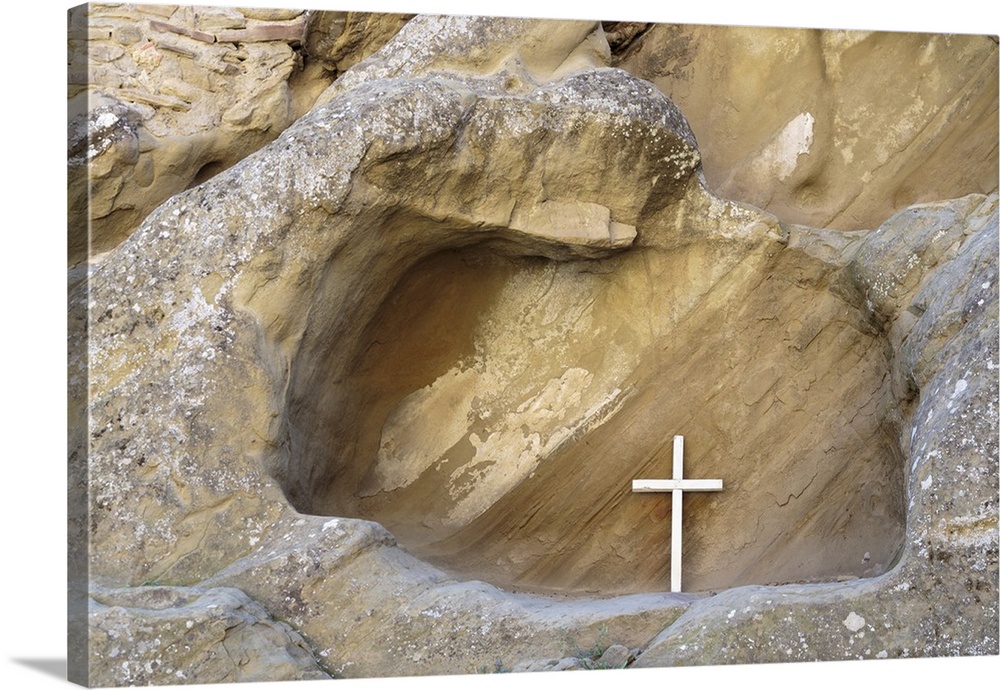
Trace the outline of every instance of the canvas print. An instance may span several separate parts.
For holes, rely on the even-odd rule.
[[[373,13],[364,10],[93,3],[68,10],[69,321],[69,676],[82,686],[118,686],[566,671],[998,654],[998,49],[997,36],[511,17]]]

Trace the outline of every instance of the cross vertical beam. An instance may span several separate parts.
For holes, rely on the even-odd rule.
[[[681,592],[682,516],[683,489],[679,487],[672,490],[671,548],[671,592]],[[673,439],[673,479],[678,480],[683,479],[683,460],[684,440],[682,435],[675,435]]]
[[[632,492],[672,492],[671,539],[671,592],[681,592],[682,525],[682,504],[684,491],[721,491],[723,487],[722,479],[698,480],[683,480],[683,463],[684,437],[676,434],[673,439],[673,478],[669,480],[632,480]]]

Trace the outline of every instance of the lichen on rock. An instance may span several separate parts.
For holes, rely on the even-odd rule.
[[[80,356],[71,361],[71,400],[89,405],[72,437],[71,475],[88,502],[74,523],[89,550],[91,683],[112,684],[468,673],[502,660],[521,671],[605,664],[657,665],[996,653],[997,507],[997,194],[905,208],[872,232],[807,228],[716,195],[707,186],[697,142],[680,109],[653,84],[606,63],[612,56],[599,22],[420,16],[337,78],[308,111],[265,146],[159,205],[70,292]],[[685,500],[685,594],[660,594],[669,562],[666,499],[633,496],[629,480],[667,470],[672,435],[687,435],[692,474],[725,477],[725,493]],[[126,107],[111,103],[91,119],[95,159],[112,150],[142,150],[142,135]],[[239,632],[205,638],[212,662],[177,677],[186,624]],[[242,31],[259,22],[299,22],[235,10],[195,15],[191,32]],[[601,634],[616,653],[581,655],[578,641]],[[315,50],[340,65],[332,23]],[[247,666],[229,647],[258,650],[268,661]],[[122,667],[120,639],[143,632]]]
[[[90,218],[90,232],[70,232],[69,266],[92,259],[122,242],[155,207],[171,196],[208,179],[268,143],[312,106],[318,94],[333,81],[315,50],[308,52],[310,30],[336,22],[342,12],[106,3],[88,3],[69,12],[69,78],[70,112],[80,112],[76,122],[70,122],[69,215]],[[383,45],[406,20],[401,16],[350,12],[345,24],[352,41],[340,49],[338,61],[356,60]],[[73,141],[91,141],[86,158],[73,151]]]

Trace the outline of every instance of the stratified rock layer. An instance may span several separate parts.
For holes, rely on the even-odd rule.
[[[118,638],[158,613],[143,597],[176,596],[170,617],[204,597],[249,597],[308,644],[313,661],[300,657],[295,636],[255,609],[248,625],[272,643],[276,678],[321,670],[336,677],[474,672],[504,662],[527,670],[575,658],[600,635],[629,651],[650,645],[639,665],[925,654],[996,654],[997,527],[997,201],[980,195],[902,212],[874,232],[845,233],[788,225],[759,210],[718,199],[705,189],[693,135],[674,104],[648,83],[600,63],[610,55],[597,22],[417,17],[382,50],[343,74],[312,110],[263,150],[159,207],[96,269],[88,288],[70,296],[75,319],[89,311],[89,356],[70,361],[71,402],[90,401],[87,438],[72,437],[71,483],[90,503],[70,517],[88,551],[92,599],[112,608]],[[639,594],[591,600],[512,594],[494,586],[606,596],[662,589],[667,579],[669,497],[632,495],[631,478],[666,476],[670,438],[677,432],[688,437],[687,476],[724,478],[726,491],[685,500],[685,581],[688,591],[733,588],[721,594]],[[92,620],[90,682],[120,685],[110,634],[99,636]],[[173,674],[136,646],[127,668],[143,669],[142,682],[178,682]],[[234,671],[224,664],[183,680],[208,683]],[[815,580],[834,584],[761,586]]]
[[[906,540],[898,563],[889,573],[870,580],[849,583],[802,586],[736,588],[694,605],[652,643],[634,665],[644,666],[967,655],[998,654],[998,564],[997,459],[998,322],[997,195],[913,208],[896,215],[864,241],[846,275],[849,284],[874,316],[889,328],[894,349],[893,374],[914,395],[907,419],[909,453],[904,468],[908,498]]]
[[[89,3],[69,11],[69,80],[70,112],[80,113],[70,124],[69,216],[90,219],[89,231],[72,232],[69,238],[69,266],[110,250],[128,236],[155,207],[169,197],[207,179],[265,145],[313,105],[318,94],[334,79],[330,70],[360,60],[385,43],[406,19],[399,15],[193,6]],[[303,43],[311,49],[303,58]],[[307,41],[313,28],[318,35]],[[318,43],[328,48],[321,54]]]
[[[686,115],[699,142],[709,187],[720,196],[753,204],[789,222],[846,230],[875,228],[895,212],[911,204],[997,190],[998,52],[996,37],[985,36],[857,31],[625,23],[609,30],[620,44],[615,64],[654,83],[673,99]]]
[[[665,204],[682,193],[698,159],[669,101],[622,72],[608,70],[575,76],[523,95],[471,91],[470,85],[433,78],[369,83],[311,113],[263,153],[162,206],[92,279],[90,297],[94,306],[91,339],[95,543],[111,540],[95,553],[95,573],[130,572],[120,553],[102,563],[118,539],[136,561],[129,578],[207,575],[224,554],[205,542],[218,528],[219,548],[229,556],[248,547],[233,539],[248,504],[256,510],[271,473],[294,500],[306,500],[329,460],[308,445],[328,416],[349,412],[351,389],[341,381],[367,342],[362,338],[372,316],[400,277],[423,256],[476,243],[490,243],[503,254],[547,255],[559,259],[600,256],[629,245],[635,234],[622,231],[649,204]],[[611,213],[601,236],[595,226],[533,229],[533,208],[555,202],[571,206],[603,202]],[[177,528],[185,514],[201,529],[215,525],[192,553]],[[647,160],[660,179],[641,196],[633,192],[642,182],[636,160]],[[145,529],[151,521],[148,490],[167,511],[163,531]],[[539,162],[562,160],[577,159],[573,176]],[[603,94],[596,108],[586,107],[594,92]],[[129,536],[121,525],[134,524],[142,533]],[[194,484],[182,478],[190,471],[204,478]],[[591,153],[585,160],[575,150],[582,142]]]
[[[447,576],[400,553],[382,528],[297,516],[284,496],[307,497],[326,460],[308,454],[301,427],[345,406],[340,381],[364,342],[361,336],[394,283],[424,256],[473,244],[492,245],[500,256],[540,256],[563,261],[599,257],[629,247],[636,235],[635,223],[648,208],[662,208],[684,196],[699,158],[680,114],[655,90],[617,70],[586,71],[547,86],[536,86],[512,63],[504,74],[485,80],[434,77],[370,81],[315,110],[264,151],[162,206],[96,270],[85,299],[90,310],[90,360],[72,363],[90,367],[90,576],[99,585],[193,584],[211,576],[262,596],[281,619],[301,622],[326,668],[361,675],[392,673],[380,642],[363,664],[354,650],[334,645],[344,630],[315,607],[385,560],[385,588],[371,590],[373,617],[365,624],[382,629],[419,590],[438,582],[442,603],[458,597],[449,618],[455,626],[470,616],[488,621],[504,594],[478,585],[447,586]],[[593,616],[574,608],[528,626],[511,643],[511,654],[521,656],[564,624],[576,633],[598,625]],[[677,615],[677,600],[641,603],[615,625],[636,642]],[[492,644],[484,643],[460,655],[462,668],[492,661]],[[423,672],[442,672],[454,667],[445,654],[427,654]],[[454,627],[443,626],[423,647],[452,647]],[[557,208],[574,214],[581,224],[538,222]],[[524,617],[517,606],[498,617],[510,626]],[[319,600],[300,576],[318,576]],[[305,570],[286,565],[288,557],[314,563]],[[571,176],[554,161],[575,160]],[[484,641],[498,639],[484,622]],[[520,91],[503,89],[515,75]],[[462,601],[480,601],[470,613]]]
[[[91,672],[103,685],[130,686],[165,683],[176,684],[187,682],[240,682],[325,679],[330,676],[318,667],[302,637],[285,624],[272,620],[265,610],[240,590],[163,587],[144,587],[119,590],[98,590],[92,594],[89,616],[90,632],[95,653],[91,658]]]

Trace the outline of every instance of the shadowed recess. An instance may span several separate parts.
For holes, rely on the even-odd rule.
[[[631,479],[670,476],[672,435],[687,436],[686,477],[723,477],[727,490],[715,495],[691,495],[684,504],[685,589],[706,590],[744,584],[855,578],[886,572],[900,551],[904,522],[899,416],[888,381],[888,346],[864,316],[830,290],[831,273],[801,253],[767,243],[741,260],[720,262],[712,247],[691,246],[674,251],[648,246],[611,259],[559,263],[502,255],[483,248],[441,251],[415,266],[393,287],[365,328],[347,374],[335,382],[314,377],[289,393],[297,401],[293,452],[311,480],[297,507],[308,512],[369,518],[388,527],[406,548],[453,573],[516,589],[545,592],[626,593],[664,589],[669,581],[670,496],[631,494]],[[319,406],[330,386],[344,392],[333,409]],[[321,356],[343,358],[345,353],[332,349]]]

